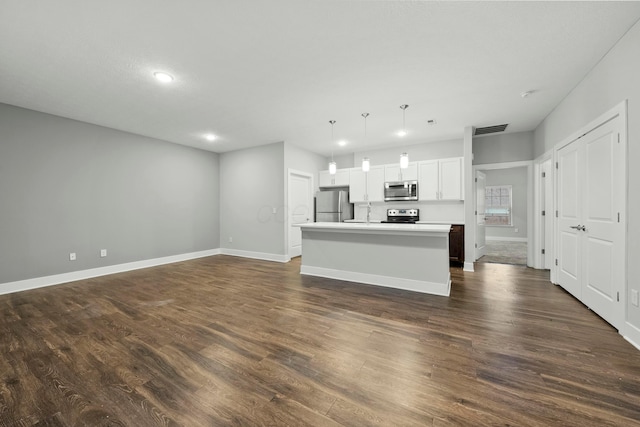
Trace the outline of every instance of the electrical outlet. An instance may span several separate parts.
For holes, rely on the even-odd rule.
[[[514,230],[515,233],[518,233],[519,231],[518,227],[517,229],[516,227]]]
[[[277,208],[275,207],[272,208],[272,213],[275,214],[277,214]]]
[[[69,256],[69,260],[71,261],[75,261],[76,259],[76,253],[70,253]]]
[[[631,292],[631,299],[632,305],[636,306],[637,308],[639,305],[639,298],[638,291],[632,289]]]
[[[233,238],[231,237],[230,236],[228,240],[230,244],[231,243],[233,242]]]
[[[101,249],[100,252],[100,257],[106,257],[107,255],[107,249]]]

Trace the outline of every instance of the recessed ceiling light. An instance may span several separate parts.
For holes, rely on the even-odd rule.
[[[407,132],[403,130],[401,130],[397,132],[397,135],[401,137],[403,137],[407,135]]]
[[[338,140],[338,144],[339,146],[343,146],[347,145],[347,141],[345,140],[340,140],[339,142]]]
[[[173,76],[163,72],[156,72],[153,74],[155,78],[161,82],[166,83],[172,82],[174,80]]]
[[[212,134],[208,134],[204,135],[204,137],[207,141],[211,141],[210,142],[215,140],[216,138],[216,136]]]

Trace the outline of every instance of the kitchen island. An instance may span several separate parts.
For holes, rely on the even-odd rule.
[[[300,224],[302,231],[302,249],[301,274],[330,278],[446,296],[450,294],[449,249],[450,224],[408,224],[319,222]]]

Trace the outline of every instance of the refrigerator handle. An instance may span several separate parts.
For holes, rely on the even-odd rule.
[[[338,194],[338,222],[342,222],[341,215],[342,217],[342,203],[341,201],[342,191],[339,191]]]

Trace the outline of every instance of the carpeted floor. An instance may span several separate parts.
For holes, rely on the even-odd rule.
[[[477,262],[494,263],[504,264],[525,265],[527,264],[527,242],[497,241],[487,241],[485,255],[478,259]]]

